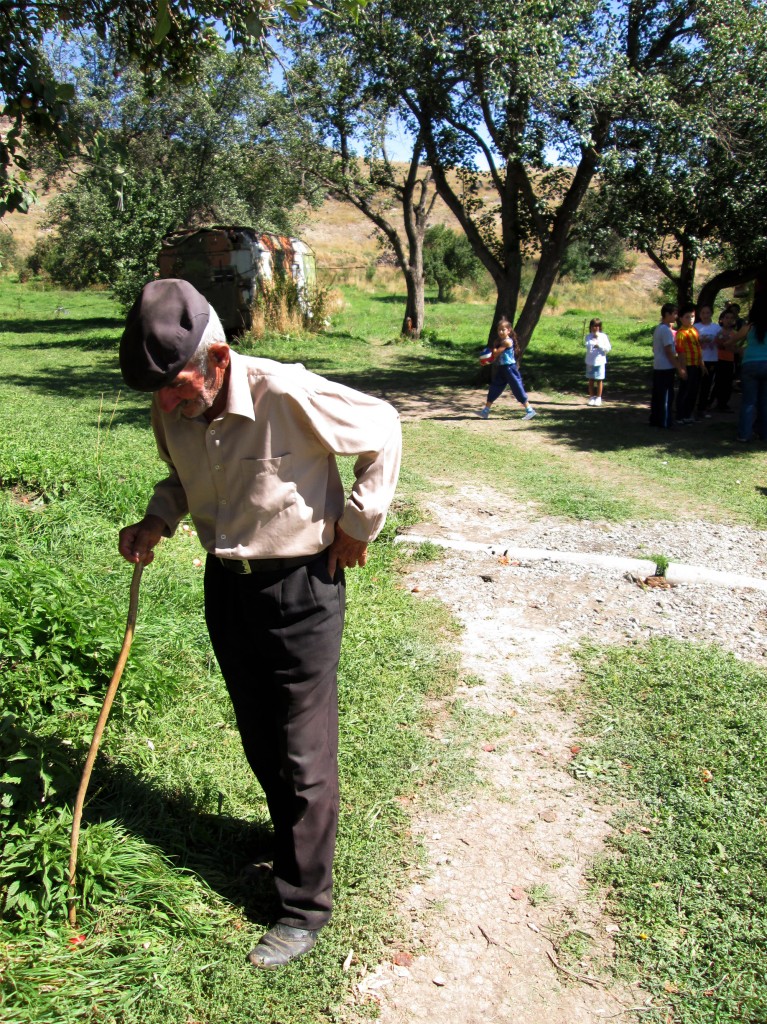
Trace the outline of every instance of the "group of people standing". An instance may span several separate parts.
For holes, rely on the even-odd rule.
[[[741,375],[741,401],[737,440],[746,444],[756,437],[767,442],[767,291],[758,291],[746,320],[740,318],[740,307],[728,302],[715,323],[712,305],[705,303],[680,307],[674,303],[665,303],[661,309],[661,320],[653,333],[653,382],[649,423],[653,426],[671,429],[687,426],[712,416],[713,411],[729,414],[737,365]],[[519,343],[510,322],[504,317],[498,322],[496,338],[480,355],[480,363],[494,365],[485,405],[477,413],[483,419],[488,419],[493,404],[507,386],[523,408],[523,419],[531,419],[536,415],[523,384],[519,368]],[[607,357],[612,347],[599,318],[592,318],[585,340],[589,406],[601,406]]]
[[[739,318],[739,306],[728,303],[714,323],[712,306],[705,304],[680,307],[673,303],[665,303],[661,309],[661,320],[653,333],[653,384],[650,415],[650,425],[662,428],[684,427],[711,416],[713,411],[729,414],[737,361],[741,372],[741,405],[737,440],[746,443],[751,441],[755,430],[758,437],[767,441],[767,293],[757,293],[746,321]]]

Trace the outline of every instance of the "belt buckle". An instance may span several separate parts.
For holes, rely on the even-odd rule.
[[[238,561],[240,561],[242,566],[242,574],[252,574],[252,571],[249,559],[242,559]]]

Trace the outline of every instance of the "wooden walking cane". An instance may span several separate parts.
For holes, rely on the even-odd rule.
[[[134,567],[130,590],[129,608],[125,633],[121,650],[114,672],[106,693],[87,756],[75,802],[70,848],[69,876],[68,919],[71,927],[76,926],[76,895],[74,891],[77,861],[77,855],[81,821],[86,792],[101,739],[128,656],[133,637],[137,611],[139,586],[144,565],[140,560]]]

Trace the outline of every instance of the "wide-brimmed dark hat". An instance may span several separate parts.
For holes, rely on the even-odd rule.
[[[209,320],[210,308],[208,301],[188,282],[177,279],[159,279],[146,284],[129,312],[120,345],[120,368],[126,384],[136,391],[154,392],[170,384],[184,368],[195,353]]]

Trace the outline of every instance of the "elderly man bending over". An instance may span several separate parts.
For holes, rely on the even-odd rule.
[[[120,367],[128,387],[154,394],[150,417],[160,456],[169,466],[169,475],[156,485],[143,520],[120,530],[119,551],[129,562],[150,562],[160,538],[171,536],[188,512],[207,553],[204,587],[206,619],[210,638],[234,708],[245,754],[266,796],[274,830],[273,876],[281,909],[278,920],[247,956],[255,967],[278,967],[310,950],[331,915],[333,862],[338,814],[338,720],[336,679],[345,609],[344,569],[365,565],[368,544],[381,531],[396,483],[402,453],[398,413],[387,403],[310,373],[302,366],[243,356],[229,348],[219,319],[207,300],[186,281],[167,279],[146,284],[128,317],[120,348]],[[336,455],[356,456],[351,494],[344,493],[336,462]]]

